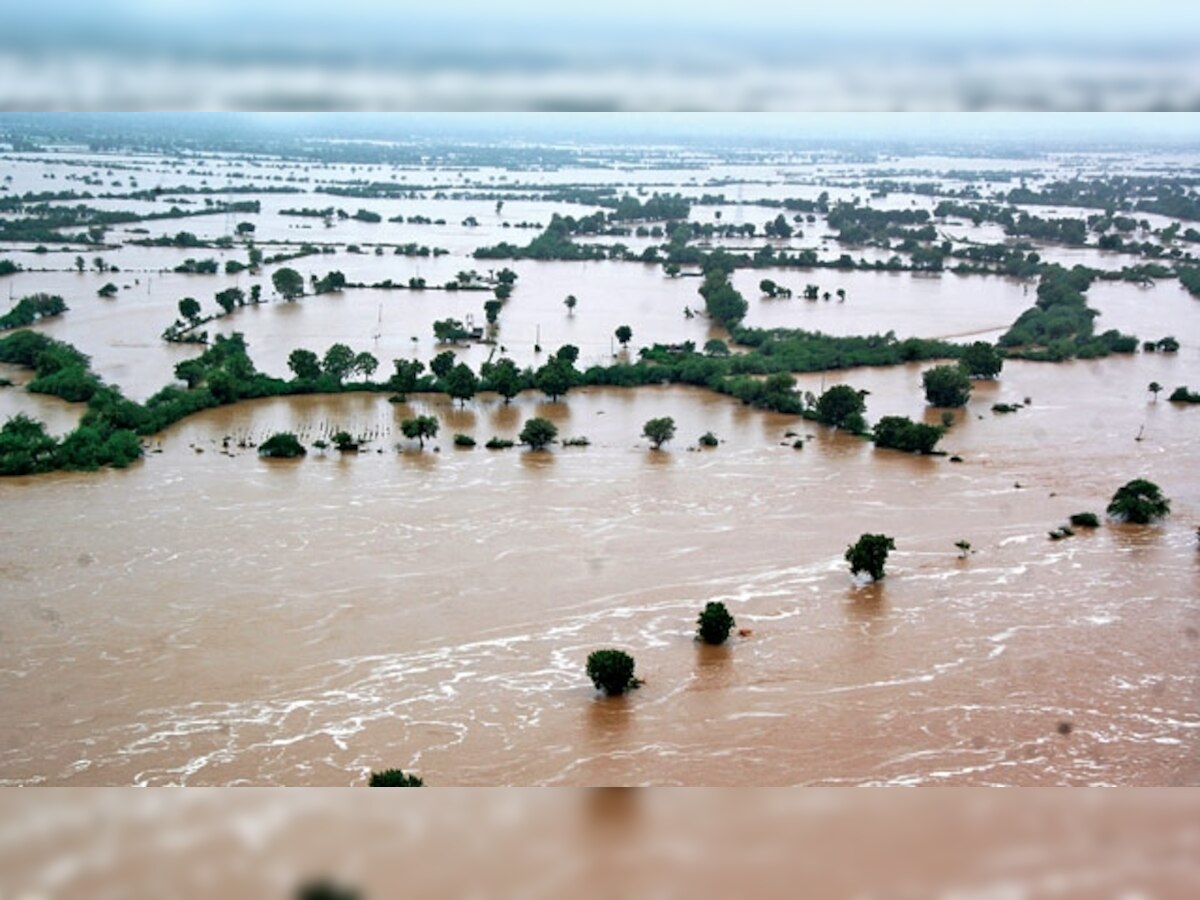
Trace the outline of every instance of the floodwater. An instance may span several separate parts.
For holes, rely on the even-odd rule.
[[[1200,305],[1170,281],[1153,289],[1105,283],[1090,290],[1100,326],[1181,339],[1182,351],[1057,365],[1009,362],[998,381],[980,384],[941,446],[963,460],[903,455],[792,417],[764,413],[698,389],[575,390],[555,405],[530,392],[507,406],[487,394],[459,409],[437,396],[391,405],[385,395],[277,398],[202,413],[153,438],[146,459],[127,470],[0,480],[0,784],[362,785],[371,770],[399,766],[437,785],[1195,784],[1200,778],[1200,552],[1200,487],[1193,450],[1200,412],[1150,397],[1147,383],[1200,385]],[[958,339],[993,338],[1032,302],[1022,283],[1000,278],[763,270],[737,273],[752,325]],[[682,309],[699,306],[698,282],[635,263],[514,263],[519,283],[502,316],[498,343],[523,366],[570,341],[585,364],[610,360],[617,325],[633,327],[632,351],[655,341],[706,340],[723,332]],[[211,312],[213,291],[270,278],[161,274],[181,258],[218,252],[128,248],[105,254],[121,273],[31,272],[11,277],[17,296],[40,289],[64,294],[72,311],[38,328],[93,355],[96,370],[137,399],[152,395],[196,349],[160,341],[180,296],[197,296]],[[381,358],[433,355],[432,320],[481,312],[483,293],[353,291],[239,310],[208,328],[244,332],[260,369],[284,376],[289,350],[343,341]],[[1136,476],[1155,480],[1172,500],[1172,517],[1153,527],[1111,525],[1055,543],[1046,534],[1076,511],[1102,512],[1114,489]],[[868,418],[897,413],[939,422],[923,402],[918,365],[801,376],[801,391],[846,382],[868,391]],[[432,284],[480,264],[458,253],[429,261],[341,253],[293,262],[306,276],[340,268],[354,281],[423,274]],[[598,697],[583,673],[588,652],[613,645],[634,654],[644,686],[623,699]],[[285,428],[312,442],[343,429],[368,439],[357,454],[311,451],[303,461],[262,461],[250,446]],[[852,580],[841,553],[864,531],[891,534],[898,544],[880,584]],[[80,409],[19,389],[27,374],[4,368],[18,386],[0,389],[0,417],[24,410],[64,433]],[[514,437],[533,414],[591,445],[540,452],[484,450],[488,437]],[[744,632],[719,649],[693,642],[695,615],[710,600],[725,601]],[[399,421],[420,411],[438,416],[442,432],[422,450],[400,436]],[[276,205],[384,208],[384,203],[301,193],[269,198]],[[679,436],[659,453],[638,436],[647,418],[674,416]],[[386,240],[446,245],[446,235],[353,224]],[[794,288],[791,301],[759,298],[763,276]],[[811,302],[799,295],[809,280],[848,299]],[[165,231],[220,226],[219,216],[166,223]],[[19,259],[66,270],[72,253]],[[131,285],[110,302],[94,296],[106,280]],[[478,344],[458,350],[475,367],[493,350]],[[997,415],[993,402],[1026,402],[1016,414]],[[710,429],[723,443],[711,450],[694,445]],[[477,449],[454,448],[454,433],[473,435]],[[505,238],[522,244],[537,232],[505,230]],[[484,222],[485,202],[464,205]]]

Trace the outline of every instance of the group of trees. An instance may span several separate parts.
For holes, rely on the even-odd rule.
[[[289,353],[288,366],[298,381],[310,383],[316,388],[340,386],[346,379],[356,374],[362,375],[364,379],[370,379],[379,366],[377,358],[368,352],[355,353],[347,344],[335,343],[328,348],[322,358],[310,350],[299,348]]]
[[[58,316],[69,310],[62,296],[38,293],[21,298],[6,314],[0,316],[0,332],[28,326],[41,319]]]

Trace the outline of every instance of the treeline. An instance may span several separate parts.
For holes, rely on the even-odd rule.
[[[60,315],[69,309],[61,296],[39,293],[24,297],[7,313],[0,317],[0,331],[29,326],[39,320]]]

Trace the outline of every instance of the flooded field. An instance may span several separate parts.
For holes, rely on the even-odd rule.
[[[558,403],[529,390],[507,405],[489,392],[457,405],[442,395],[367,393],[265,398],[201,412],[146,440],[147,457],[126,470],[0,478],[0,785],[352,785],[391,765],[419,772],[430,785],[1180,785],[1200,782],[1200,489],[1195,450],[1200,411],[1149,395],[1146,384],[1200,386],[1200,304],[1173,279],[1152,288],[1098,281],[1087,293],[1098,327],[1181,341],[1180,351],[1051,364],[1009,360],[996,382],[980,382],[933,457],[902,454],[839,431],[693,387],[574,388]],[[624,357],[613,330],[632,327],[628,359],[652,344],[729,338],[727,330],[699,314],[698,277],[668,277],[653,263],[473,260],[473,249],[503,240],[524,244],[540,232],[502,226],[592,208],[516,198],[497,213],[494,200],[362,199],[302,193],[262,196],[262,213],[246,215],[262,241],[338,241],[337,252],[289,261],[306,279],[340,269],[353,282],[453,279],[459,270],[512,268],[519,277],[493,345],[473,342],[456,350],[474,368],[500,352],[530,367],[567,342],[580,348],[580,369]],[[168,271],[188,257],[245,258],[245,251],[146,247],[35,253],[16,244],[0,252],[28,269],[0,281],[16,298],[38,291],[63,295],[71,311],[34,327],[91,355],[96,373],[140,401],[172,382],[174,366],[204,349],[162,341],[181,297],[194,296],[211,314],[216,290],[270,283],[271,272],[189,276]],[[750,326],[992,342],[1034,301],[1034,282],[996,275],[754,268],[735,271]],[[354,289],[239,309],[207,326],[213,333],[243,332],[259,370],[286,378],[288,353],[344,342],[378,356],[385,378],[393,360],[434,356],[433,321],[449,316],[481,320],[488,293]],[[817,196],[820,187],[780,185],[776,167],[716,166],[700,171],[403,172],[412,183],[591,182],[701,192],[708,179],[756,176],[743,198]],[[844,382],[867,391],[867,414],[940,422],[921,394],[921,364],[798,375],[801,393]],[[1172,516],[1151,527],[1111,524],[1054,542],[1046,534],[1076,512],[1100,514],[1118,486],[1138,476],[1155,481],[1172,501]],[[84,408],[21,389],[30,373],[4,365],[0,420],[25,411],[58,436],[73,428]],[[644,685],[624,698],[599,697],[583,673],[589,651],[613,645],[632,653]],[[841,554],[864,532],[895,536],[887,577],[877,584],[852,580]],[[489,437],[513,439],[535,414],[589,446],[487,451]],[[708,601],[724,601],[742,631],[719,649],[694,642],[695,617]],[[0,161],[14,192],[49,189],[71,166]],[[381,225],[279,217],[279,208],[332,206],[381,212]],[[148,222],[149,237],[186,229],[205,239],[229,234],[227,215]],[[311,447],[302,461],[262,460],[253,446],[286,429]],[[141,186],[201,184],[207,178],[134,158]],[[374,255],[372,244],[415,241],[451,250],[439,259]],[[400,434],[401,419],[434,414],[442,430],[423,450]],[[640,435],[647,418],[673,416],[679,435],[656,453]],[[306,165],[304,177],[386,179],[398,172]],[[1099,250],[1046,247],[1046,258],[1104,268]],[[311,448],[340,429],[367,438],[357,454]],[[195,164],[253,180],[266,169],[234,161]],[[446,227],[388,224],[397,212],[446,218]],[[75,253],[103,257],[120,272],[75,271]],[[815,247],[826,230],[820,222],[778,246]],[[789,301],[760,296],[762,277],[794,289]],[[777,211],[739,205],[727,214],[767,222]],[[846,299],[803,300],[807,282]],[[992,412],[995,402],[1025,404],[1013,415]],[[95,295],[110,280],[121,289],[112,301]],[[696,446],[707,430],[721,439],[715,449]],[[473,450],[453,446],[460,432],[479,442]]]

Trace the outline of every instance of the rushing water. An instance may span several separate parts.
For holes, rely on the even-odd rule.
[[[1101,326],[1181,339],[1182,352],[1053,365],[1009,363],[996,383],[982,383],[941,446],[964,461],[899,454],[791,417],[762,413],[697,389],[575,390],[555,405],[527,393],[508,407],[487,394],[459,409],[430,396],[399,405],[371,394],[263,400],[196,415],[153,440],[147,459],[127,470],[0,480],[0,784],[351,784],[388,765],[418,770],[430,784],[1183,784],[1200,780],[1200,562],[1195,531],[1200,507],[1194,448],[1200,412],[1149,397],[1146,383],[1200,385],[1200,305],[1171,281],[1153,290],[1099,283],[1089,293]],[[754,325],[990,340],[1032,302],[1021,283],[999,278],[762,270],[736,273]],[[518,286],[503,315],[499,342],[524,366],[566,341],[580,346],[583,365],[610,359],[616,325],[633,327],[634,345],[725,336],[682,308],[699,306],[695,281],[635,263],[517,263]],[[62,292],[72,311],[38,328],[88,351],[102,376],[142,399],[169,381],[174,364],[198,351],[159,340],[180,296],[202,298],[249,277],[162,274],[183,257],[241,253],[128,248],[108,254],[121,273],[25,272],[8,280],[17,292]],[[306,277],[336,268],[361,281],[422,275],[435,283],[478,264],[462,255],[476,245],[537,234],[501,229],[488,202],[358,201],[304,194],[265,198],[260,220],[277,239],[418,241],[455,250],[440,261],[339,253],[296,261]],[[381,359],[432,356],[431,321],[480,311],[485,294],[356,291],[240,310],[209,328],[244,332],[260,369],[284,376],[289,350],[344,341]],[[1173,500],[1173,516],[1153,527],[1111,525],[1054,543],[1046,533],[1076,511],[1102,512],[1114,489],[1135,476],[1154,479]],[[801,391],[844,381],[867,390],[869,418],[896,413],[938,422],[921,398],[920,365],[802,376]],[[330,236],[273,210],[329,204],[447,216],[446,230],[339,223]],[[582,671],[588,652],[611,645],[633,653],[645,685],[624,699],[598,698]],[[304,461],[262,461],[251,446],[285,427],[309,443],[343,429],[369,438],[359,454],[311,453]],[[592,444],[540,453],[483,450],[491,435],[511,437],[536,413]],[[887,532],[898,543],[881,584],[855,583],[841,558],[846,545],[863,532]],[[13,388],[0,390],[0,417],[24,411],[65,433],[80,408]],[[725,601],[744,632],[719,649],[693,642],[694,618],[708,600]],[[422,451],[399,436],[399,421],[417,411],[438,415],[442,433]],[[638,434],[648,417],[673,415],[680,433],[664,452],[651,452]],[[154,224],[153,233],[225,233],[218,216]],[[847,290],[846,303],[802,300],[806,282]],[[548,220],[551,205],[513,202],[504,217]],[[757,297],[762,276],[794,288],[788,302]],[[990,412],[994,401],[1031,403],[1007,417]],[[74,253],[21,259],[64,268]],[[459,352],[476,367],[491,349],[474,345]],[[112,302],[94,295],[110,279],[124,288]],[[478,449],[454,449],[454,433],[474,435]],[[723,441],[715,450],[694,447],[709,429]],[[18,166],[22,190],[47,188]],[[778,185],[746,194],[804,195]],[[456,225],[468,213],[480,217],[478,230]],[[568,292],[580,297],[573,315],[561,303]]]

